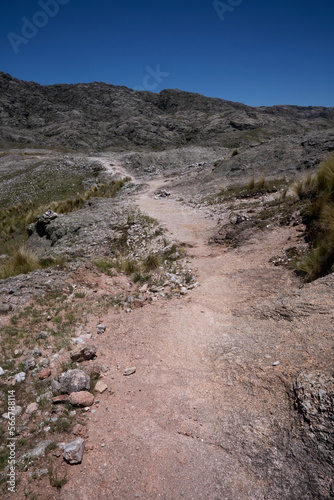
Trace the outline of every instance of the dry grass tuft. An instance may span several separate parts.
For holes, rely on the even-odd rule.
[[[295,192],[301,200],[304,200],[306,204],[303,213],[303,221],[306,226],[306,236],[310,244],[310,252],[301,259],[297,265],[297,269],[303,273],[308,282],[332,272],[334,267],[334,153],[327,160],[320,164],[317,174],[309,175],[294,186]]]

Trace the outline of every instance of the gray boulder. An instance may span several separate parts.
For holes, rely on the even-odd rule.
[[[90,390],[90,378],[84,371],[77,369],[73,369],[75,370],[70,370],[61,374],[59,378],[60,388],[61,393],[66,394],[70,394],[73,392],[79,392],[85,390]]]
[[[81,463],[83,455],[84,449],[84,441],[82,438],[78,437],[73,441],[69,443],[64,446],[63,458],[70,464],[72,465]]]

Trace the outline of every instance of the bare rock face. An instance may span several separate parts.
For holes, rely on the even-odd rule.
[[[78,392],[74,392],[70,394],[70,398],[69,399],[70,403],[74,406],[85,407],[91,406],[94,402],[94,398],[93,394],[92,394],[87,391],[82,391]]]
[[[303,416],[305,420],[310,426],[311,431],[324,446],[330,451],[334,449],[334,429],[333,425],[334,417],[334,377],[318,372],[302,373],[298,378],[294,385],[294,389],[297,407]]]
[[[81,362],[92,359],[96,356],[97,349],[95,346],[91,345],[92,346],[86,346],[78,349],[70,354],[71,360],[75,362]]]
[[[19,135],[21,143],[44,144],[50,146],[66,146],[71,148],[118,147],[137,150],[157,148],[161,150],[179,146],[225,145],[238,148],[241,144],[251,145],[256,152],[254,157],[258,158],[262,145],[277,137],[281,138],[293,149],[308,152],[308,157],[297,154],[296,159],[301,167],[310,168],[317,160],[317,151],[325,150],[329,151],[333,140],[334,108],[293,106],[253,107],[242,104],[183,91],[167,89],[157,94],[146,92],[138,92],[125,87],[119,87],[102,83],[42,86],[32,82],[24,82],[0,71],[0,106],[2,110],[0,121],[1,128],[0,139],[4,142],[14,142]],[[271,159],[279,158],[281,151],[275,152],[271,144]],[[45,214],[42,224],[54,214]],[[292,160],[287,154],[287,160],[290,165]]]
[[[72,465],[78,464],[81,463],[83,455],[84,449],[84,441],[80,436],[73,441],[69,443],[64,446],[63,459],[64,457],[65,461]]]
[[[90,378],[84,371],[77,369],[73,369],[75,370],[70,370],[61,374],[59,378],[60,388],[61,393],[68,394],[75,392],[79,392],[85,390],[89,390],[90,386]]]

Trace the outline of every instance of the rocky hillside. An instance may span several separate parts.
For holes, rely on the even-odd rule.
[[[277,137],[289,146],[296,143],[303,148],[313,147],[320,151],[328,152],[334,149],[334,108],[289,106],[255,107],[177,90],[164,90],[160,93],[140,92],[127,88],[97,82],[84,84],[42,86],[36,83],[21,81],[0,71],[0,146],[33,145],[85,150],[161,150],[183,146],[221,146],[229,148],[259,145]]]

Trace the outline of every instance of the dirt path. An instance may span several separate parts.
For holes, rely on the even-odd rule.
[[[108,327],[103,339],[99,338],[99,362],[109,365],[109,371],[104,378],[112,392],[104,393],[90,418],[88,427],[89,441],[93,449],[85,453],[82,465],[73,469],[73,477],[60,493],[64,500],[106,499],[125,500],[137,498],[174,500],[179,498],[201,500],[287,498],[285,489],[302,480],[298,465],[287,454],[284,444],[285,420],[291,409],[282,380],[288,377],[296,360],[287,349],[290,327],[271,321],[262,321],[247,312],[247,308],[255,307],[259,300],[273,298],[296,284],[290,272],[269,264],[269,258],[291,242],[295,235],[291,229],[284,228],[260,233],[241,249],[231,250],[207,246],[207,241],[216,223],[200,211],[185,207],[173,199],[154,200],[153,192],[162,182],[156,179],[138,199],[138,205],[143,211],[159,220],[176,238],[191,245],[192,265],[197,269],[200,286],[185,297],[149,305],[130,314],[111,314],[101,318]],[[135,365],[137,372],[129,377],[123,377],[123,369]],[[277,359],[280,366],[272,366]],[[287,468],[282,472],[283,462]]]

